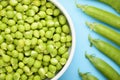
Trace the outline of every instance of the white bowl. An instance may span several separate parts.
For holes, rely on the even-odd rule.
[[[66,63],[62,69],[56,74],[57,75],[50,80],[56,80],[60,78],[69,66],[72,60],[74,54],[75,46],[75,33],[73,24],[71,18],[63,6],[59,4],[60,3],[56,0],[50,0],[55,6],[56,4],[56,8],[57,6],[65,16],[67,20],[71,30],[72,40],[72,45],[69,52],[69,57]]]

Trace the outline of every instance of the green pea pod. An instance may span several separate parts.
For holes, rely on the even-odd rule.
[[[110,28],[108,28],[108,27],[101,24],[95,23],[91,23],[87,22],[86,24],[88,25],[90,29],[91,29],[97,33],[107,38],[115,43],[120,46],[120,34]],[[103,33],[103,31],[104,31],[104,32]]]
[[[79,74],[82,78],[82,80],[99,80],[99,79],[89,73],[81,73],[79,70],[78,72]]]
[[[120,0],[97,0],[108,5],[115,9],[119,14],[120,12]]]
[[[91,43],[93,45],[99,50],[111,59],[120,66],[120,50],[108,43],[104,41],[97,39],[92,39],[89,35],[89,40]]]
[[[112,13],[106,11],[99,8],[97,8],[93,6],[83,5],[77,4],[77,7],[83,10],[85,13],[94,18],[101,21],[114,27],[120,29],[120,17]]]
[[[86,54],[85,57],[86,55],[86,59],[87,57],[89,61],[93,64],[95,68],[101,72],[107,79],[112,80],[120,80],[120,77],[118,73],[107,63],[103,60],[92,55]]]

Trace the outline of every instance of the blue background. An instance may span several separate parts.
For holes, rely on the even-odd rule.
[[[74,24],[74,26],[76,34],[76,47],[73,59],[71,64],[64,74],[63,74],[59,80],[81,80],[81,79],[78,74],[78,68],[79,68],[81,72],[89,72],[97,77],[101,80],[107,80],[103,75],[99,73],[85,57],[84,55],[85,51],[90,54],[94,54],[98,57],[102,58],[104,60],[113,67],[116,71],[120,73],[120,68],[112,61],[100,52],[94,47],[90,47],[89,44],[90,46],[88,39],[88,34],[92,34],[90,35],[94,38],[98,38],[108,42],[112,44],[117,47],[119,47],[115,45],[115,44],[99,35],[89,29],[85,24],[86,21],[93,22],[98,22],[103,24],[106,25],[106,24],[103,23],[98,21],[83,13],[80,9],[76,8],[74,0],[58,0],[58,1],[67,11],[71,17]],[[113,13],[117,15],[118,15],[117,12],[116,12],[110,7],[106,5],[96,1],[97,0],[77,0],[77,3],[84,4],[92,5],[105,10]],[[108,25],[106,26],[110,27],[112,26],[108,26]],[[117,29],[114,30],[118,31]]]

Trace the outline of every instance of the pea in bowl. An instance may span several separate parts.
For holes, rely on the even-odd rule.
[[[46,80],[50,79],[53,80],[57,80],[66,70],[70,64],[74,53],[75,45],[75,34],[74,29],[71,18],[70,17],[66,11],[57,1],[58,0],[1,0],[0,3],[0,80]]]

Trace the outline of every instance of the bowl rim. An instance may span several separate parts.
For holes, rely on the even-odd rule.
[[[59,72],[55,75],[56,76],[51,79],[52,80],[56,80],[60,78],[62,76],[69,66],[73,58],[75,49],[76,42],[75,39],[75,32],[73,23],[71,18],[64,7],[57,1],[59,0],[48,0],[50,1],[57,7],[60,9],[65,16],[67,20],[71,30],[72,40],[72,44],[70,52],[70,55],[66,63],[62,69],[61,68],[60,72]]]

